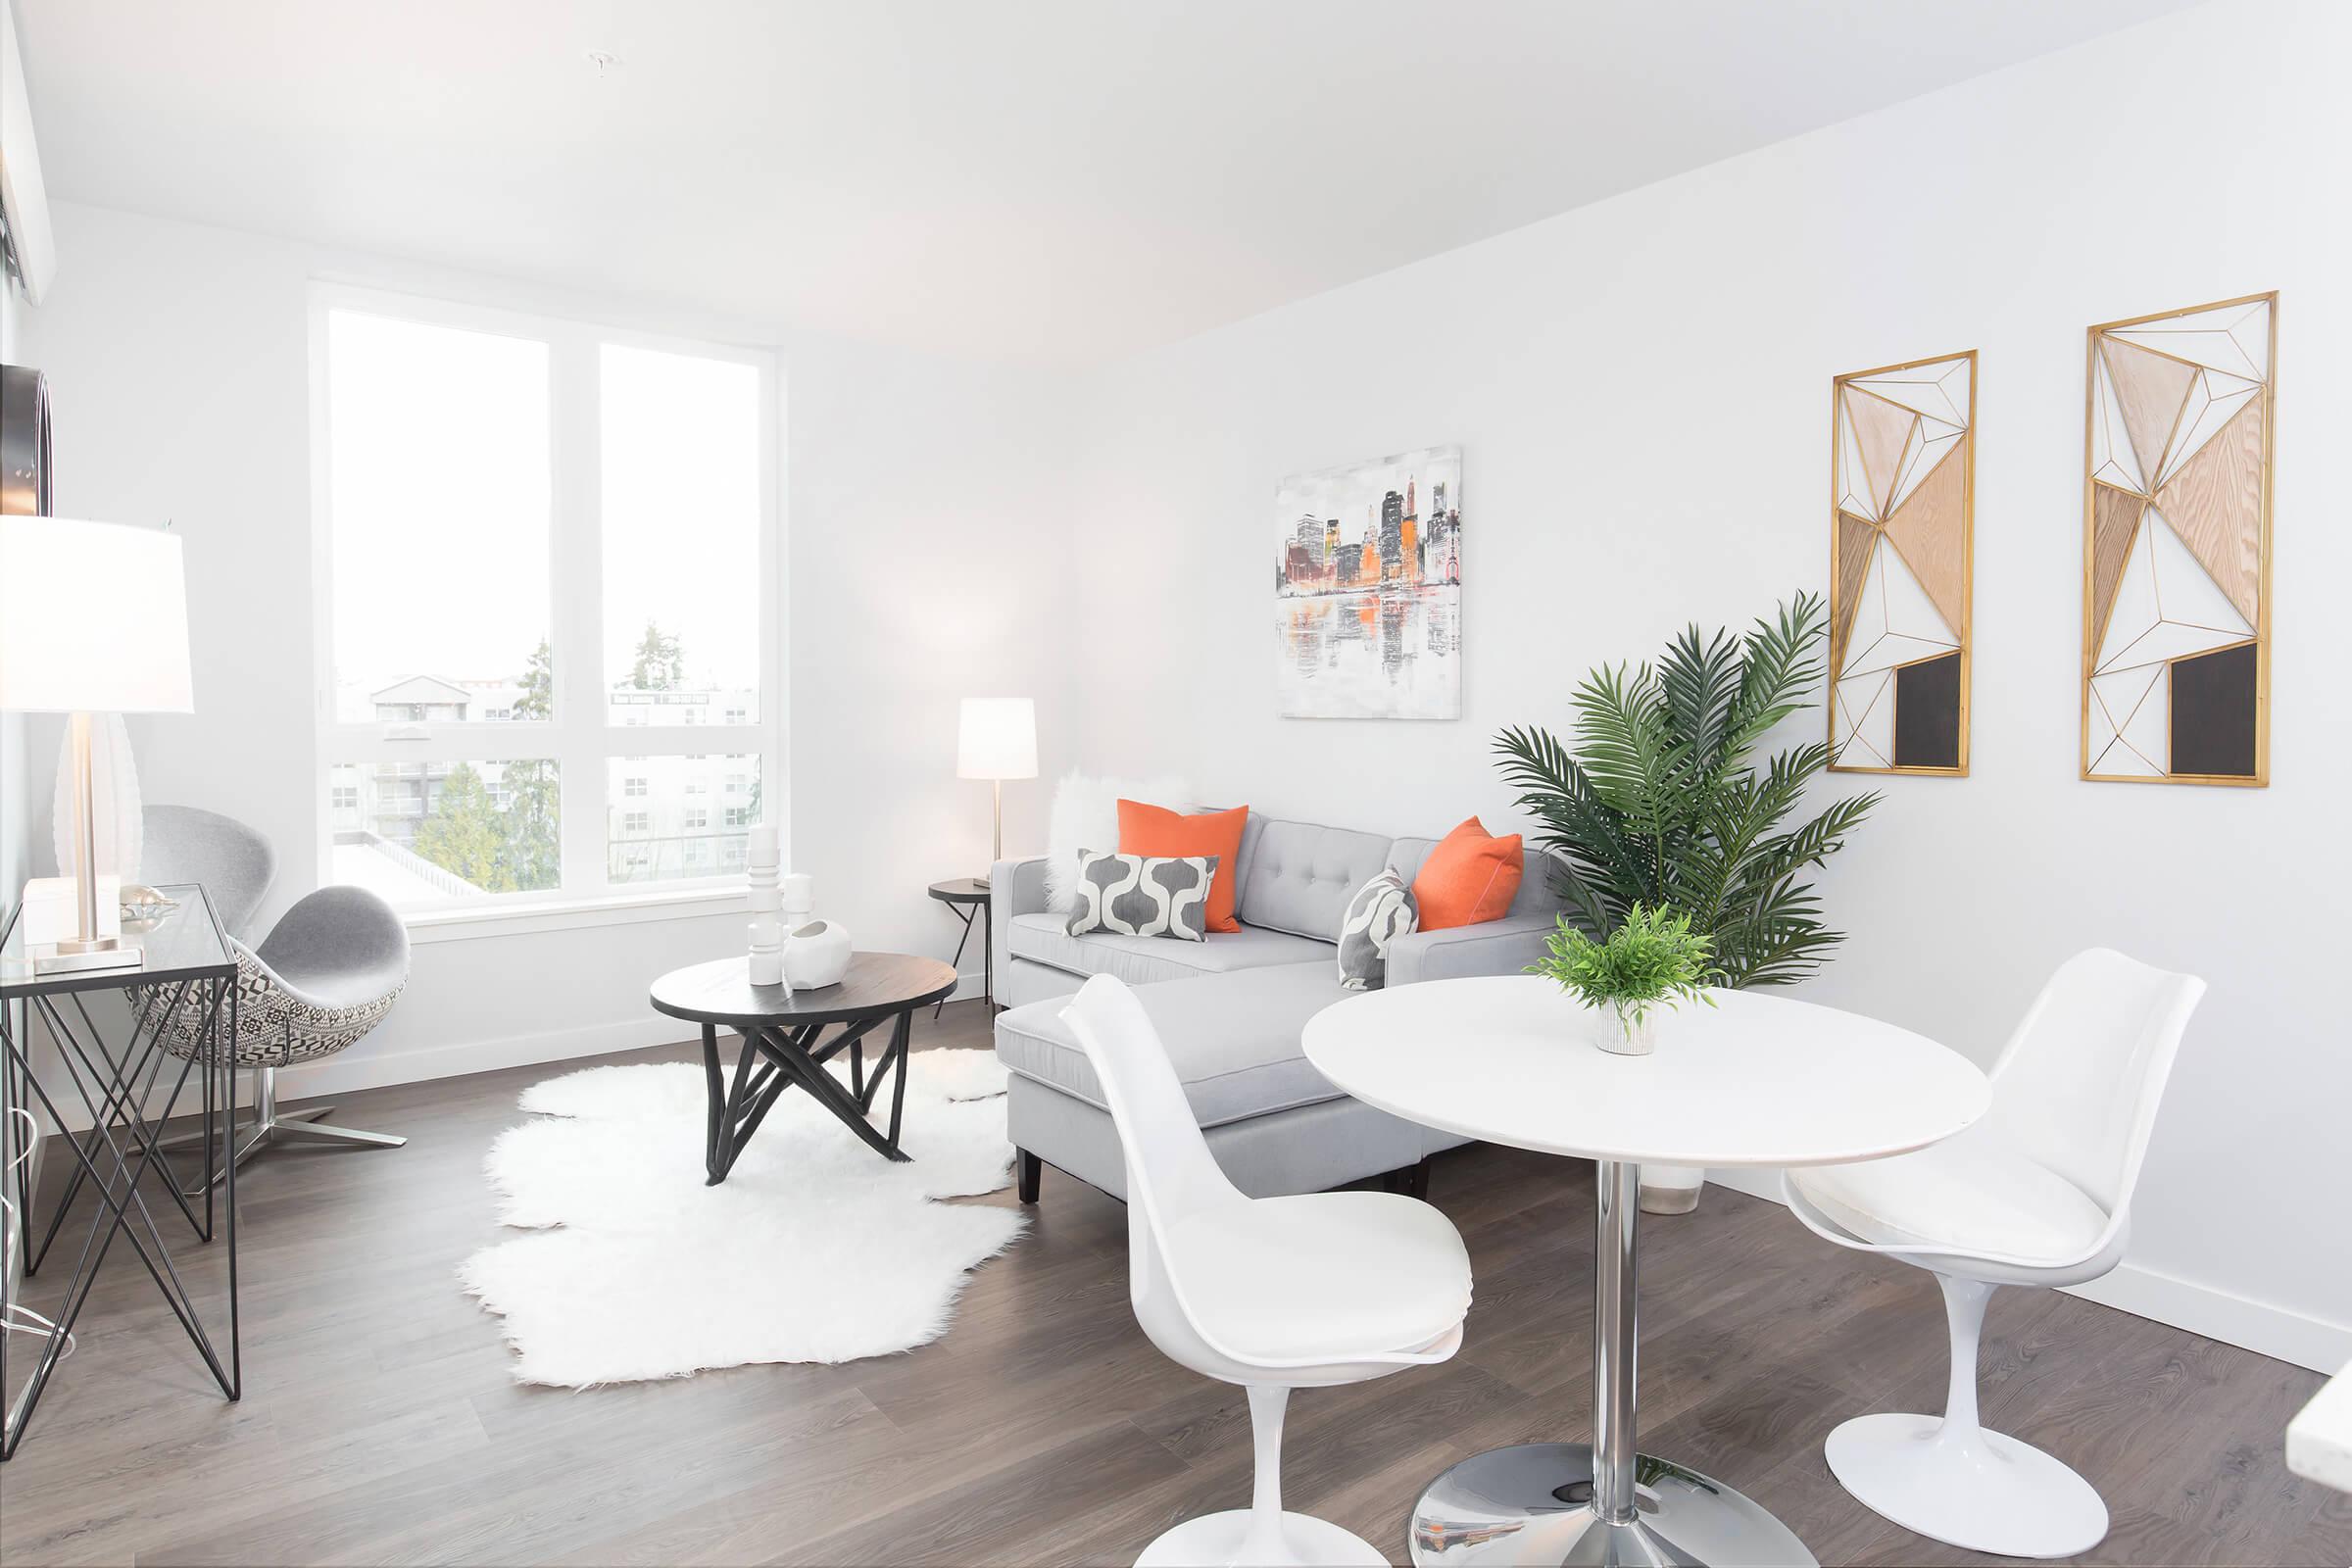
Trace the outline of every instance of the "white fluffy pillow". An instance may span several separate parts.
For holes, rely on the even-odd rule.
[[[1117,801],[1127,799],[1187,812],[1192,810],[1190,786],[1183,780],[1167,776],[1139,780],[1092,776],[1073,771],[1059,779],[1050,810],[1046,879],[1049,909],[1066,913],[1073,906],[1079,879],[1079,851],[1112,852],[1118,849]]]

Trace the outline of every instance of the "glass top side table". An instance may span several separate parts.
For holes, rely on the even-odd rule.
[[[126,926],[122,941],[141,953],[138,966],[44,973],[24,934],[21,908],[0,933],[0,1103],[28,1110],[58,1136],[54,1147],[71,1156],[68,1180],[36,1247],[28,1173],[22,1165],[9,1177],[23,1224],[24,1280],[33,1279],[85,1186],[96,1200],[74,1268],[27,1379],[12,1394],[8,1334],[0,1338],[0,1461],[13,1455],[56,1367],[99,1271],[117,1240],[126,1240],[228,1399],[241,1396],[235,1247],[235,1177],[229,1154],[237,970],[234,954],[205,892],[191,883],[159,889],[174,905],[157,918]],[[146,1190],[160,1183],[200,1243],[214,1240],[216,1213],[209,1181],[218,1160],[226,1165],[220,1201],[227,1283],[225,1362],[169,1250]],[[159,1148],[163,1126],[179,1109],[194,1077],[201,1098],[208,1183],[201,1215],[173,1180]],[[199,1021],[199,1049],[183,1060],[163,1050],[166,1021],[186,1015],[191,1008]],[[118,992],[127,1023],[113,1020],[113,1008],[84,994]],[[35,1019],[52,1049],[34,1052]]]

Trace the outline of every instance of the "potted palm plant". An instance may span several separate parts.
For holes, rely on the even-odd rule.
[[[1640,907],[1671,906],[1707,940],[1716,983],[1731,988],[1789,984],[1815,971],[1843,935],[1828,927],[1807,871],[1820,867],[1881,800],[1875,792],[1842,797],[1793,823],[1807,783],[1829,765],[1829,747],[1820,740],[1758,758],[1763,740],[1784,719],[1814,705],[1811,692],[1823,676],[1827,614],[1821,596],[1802,592],[1739,637],[1690,625],[1672,639],[1655,664],[1597,666],[1573,693],[1573,746],[1541,727],[1507,728],[1497,738],[1498,767],[1537,825],[1532,842],[1545,851],[1570,922],[1590,939],[1604,942]],[[1681,1212],[1694,1205],[1702,1172],[1651,1166],[1642,1171],[1642,1206],[1654,1212]]]

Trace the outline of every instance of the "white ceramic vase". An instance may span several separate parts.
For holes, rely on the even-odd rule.
[[[748,847],[749,906],[754,914],[747,927],[749,982],[756,987],[783,985],[786,978],[783,965],[784,924],[781,917],[779,836],[774,828],[762,825],[751,830]]]
[[[793,928],[783,946],[783,965],[786,981],[794,991],[820,988],[839,983],[847,972],[853,954],[851,935],[839,922],[820,919]]]

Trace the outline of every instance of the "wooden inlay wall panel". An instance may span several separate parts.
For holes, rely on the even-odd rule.
[[[1961,777],[1968,772],[1977,355],[1972,351],[1839,375],[1833,379],[1831,635],[1828,714],[1831,767],[1843,771]]]
[[[2271,511],[2278,296],[2273,292],[2092,326],[2086,348],[2081,770],[2085,780],[2260,785],[2268,783]],[[2116,424],[2124,425],[2136,476],[2118,459]]]

